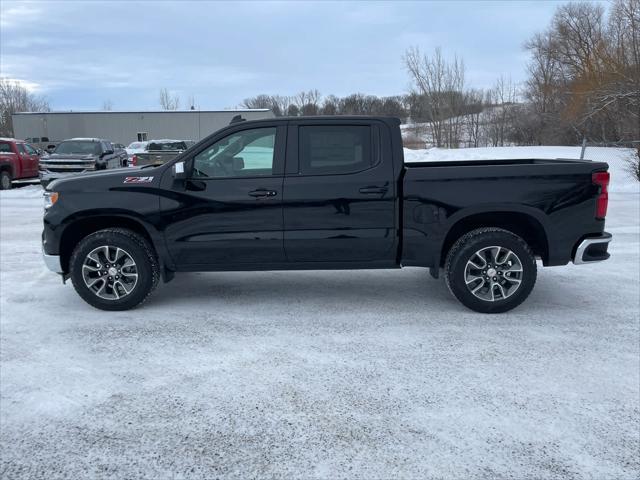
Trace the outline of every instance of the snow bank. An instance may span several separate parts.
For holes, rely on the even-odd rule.
[[[15,187],[11,190],[2,192],[2,197],[6,196],[15,199],[41,198],[43,194],[43,188],[39,185],[30,185],[23,187]]]
[[[405,163],[433,161],[463,161],[501,159],[555,159],[559,158],[576,159],[580,157],[581,147],[557,146],[533,146],[529,147],[495,147],[452,149],[446,149],[436,148],[421,150],[404,149]],[[603,161],[609,163],[611,176],[610,191],[636,193],[640,192],[640,183],[632,177],[628,170],[628,161],[635,153],[632,149],[600,147],[588,147],[585,152],[585,159],[595,161]]]

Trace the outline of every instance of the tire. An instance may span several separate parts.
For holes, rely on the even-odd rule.
[[[448,252],[445,264],[445,280],[450,291],[461,303],[472,310],[482,313],[500,313],[508,311],[518,306],[529,296],[536,282],[537,272],[536,259],[530,247],[522,238],[509,231],[498,228],[481,228],[469,232],[458,239]]]
[[[12,188],[12,178],[10,172],[6,171],[2,171],[1,173],[0,171],[0,190],[8,190]]]
[[[144,237],[130,230],[118,228],[111,228],[98,231],[82,239],[74,250],[70,260],[70,276],[75,290],[84,300],[95,308],[111,311],[118,311],[131,309],[144,302],[156,287],[159,279],[159,266],[153,247]]]

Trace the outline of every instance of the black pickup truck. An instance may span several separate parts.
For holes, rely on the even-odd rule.
[[[609,176],[607,163],[572,160],[513,160],[404,163],[399,119],[380,117],[295,117],[236,123],[212,134],[163,166],[90,173],[50,183],[45,193],[43,252],[47,267],[71,280],[77,292],[89,304],[105,310],[125,310],[142,303],[160,280],[169,281],[177,271],[198,271],[325,269],[390,269],[405,266],[427,267],[436,279],[442,271],[450,290],[465,306],[480,312],[503,312],[518,306],[530,293],[536,280],[537,258],[546,266],[605,261],[611,235],[604,231]]]

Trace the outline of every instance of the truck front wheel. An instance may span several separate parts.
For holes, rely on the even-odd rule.
[[[153,248],[144,237],[133,231],[126,229],[112,228],[98,231],[82,239],[74,250],[70,260],[70,276],[76,292],[90,305],[103,310],[125,310],[133,308],[143,302],[156,287],[159,279],[159,265]]]
[[[7,171],[4,171],[0,172],[0,190],[8,190],[12,188],[12,179],[11,174]]]
[[[483,313],[501,313],[513,309],[526,299],[534,287],[537,275],[537,269],[535,257],[527,243],[520,237],[509,231],[498,228],[481,228],[469,232],[457,240],[448,253],[445,264],[445,277],[448,288],[459,301],[472,310]]]

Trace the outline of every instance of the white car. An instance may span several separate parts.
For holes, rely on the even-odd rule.
[[[146,151],[146,148],[149,143],[148,141],[137,141],[133,142],[125,149],[130,160],[132,156],[137,153],[142,153]]]

